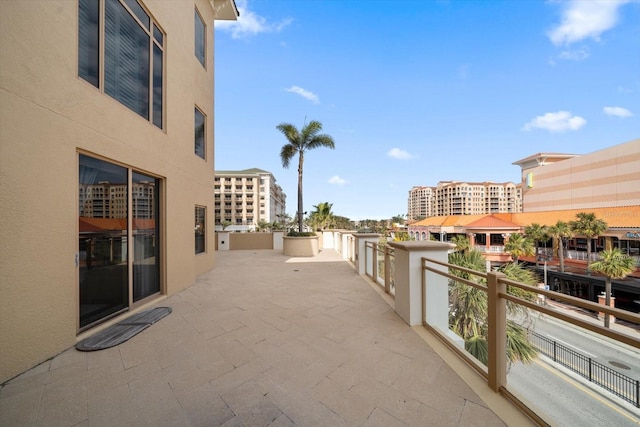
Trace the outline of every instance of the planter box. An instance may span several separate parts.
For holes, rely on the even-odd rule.
[[[302,237],[295,237],[283,236],[283,254],[288,256],[299,257],[309,257],[316,256],[319,252],[319,236]]]

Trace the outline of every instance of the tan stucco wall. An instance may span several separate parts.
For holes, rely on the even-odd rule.
[[[524,182],[528,173],[533,174],[533,188],[523,187],[523,212],[529,212],[589,208],[631,206],[640,205],[640,138],[631,141],[588,154],[572,158],[548,165],[524,170],[522,178]]]
[[[229,238],[230,250],[264,249],[273,249],[273,233],[229,233]]]
[[[0,383],[75,344],[78,318],[78,278],[74,258],[78,250],[78,152],[90,154],[163,178],[163,214],[165,292],[172,294],[190,285],[198,275],[214,266],[213,188],[213,9],[207,0],[194,1],[207,24],[207,68],[203,68],[194,55],[194,3],[165,0],[147,0],[143,2],[165,32],[165,130],[159,129],[77,76],[77,2],[65,0],[0,1],[0,213],[0,379]],[[195,256],[194,251],[194,205],[207,206],[207,253]],[[194,103],[206,114],[206,162],[193,154]]]

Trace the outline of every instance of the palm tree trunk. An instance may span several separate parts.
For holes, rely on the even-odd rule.
[[[611,297],[611,279],[610,277],[606,277],[605,282],[605,305],[606,307],[610,307]],[[610,315],[607,313],[605,313],[604,318],[604,327],[609,329],[610,325]]]
[[[587,239],[587,259],[586,268],[588,274],[589,272],[590,263],[591,253],[591,240],[592,240],[590,236],[588,236]]]
[[[303,173],[303,152],[299,152],[298,178],[298,231],[303,233],[303,186],[303,179],[302,181]]]
[[[561,272],[564,272],[564,249],[563,240],[561,237],[559,240],[559,256],[560,266]]]

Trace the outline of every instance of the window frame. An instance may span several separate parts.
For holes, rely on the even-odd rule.
[[[84,81],[110,97],[154,126],[162,130],[166,130],[166,32],[145,6],[139,0],[78,0],[77,57],[77,73],[79,79]],[[147,99],[145,115],[128,105],[116,95],[108,92],[106,87],[107,61],[107,2],[111,2],[124,10],[146,36],[148,48],[147,52],[148,72],[146,78]],[[88,7],[92,4],[97,7],[97,25],[93,28],[93,21],[85,21],[82,17],[83,5]],[[86,69],[97,68],[97,78],[87,75]],[[141,12],[148,18],[148,26],[140,17]],[[116,65],[116,73],[123,70]],[[80,33],[85,35],[89,40],[84,40]],[[93,49],[97,50],[97,55],[89,51]],[[134,5],[135,10],[131,8],[130,4]],[[157,61],[159,53],[160,65]],[[88,58],[80,58],[83,54]],[[115,80],[119,80],[116,74]],[[159,108],[160,114],[156,113]]]
[[[194,55],[206,70],[207,54],[207,26],[196,6],[194,9]],[[199,38],[197,22],[199,21],[202,25],[202,45],[201,52],[198,52],[198,42]],[[199,54],[201,53],[201,57]]]
[[[206,127],[207,118],[206,114],[196,105],[194,107],[194,154],[202,159],[206,161],[207,153],[207,148],[206,150],[207,142],[207,125]],[[198,145],[198,112],[202,117],[202,133],[201,137],[202,139],[202,155],[199,154]]]
[[[194,254],[197,255],[204,253],[207,253],[207,207],[200,205],[195,205],[194,214]],[[197,222],[201,218],[202,230],[199,234],[198,230],[198,226],[201,225]],[[201,236],[201,241],[200,243],[199,236]],[[199,210],[201,211],[200,216],[199,215]],[[199,248],[199,243],[202,245]]]

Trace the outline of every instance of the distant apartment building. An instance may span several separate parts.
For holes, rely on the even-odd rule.
[[[538,153],[512,163],[521,167],[523,195],[523,212],[529,212],[610,207],[635,206],[640,205],[640,138],[628,142],[583,155],[552,153]]]
[[[189,2],[158,0],[81,0],[73,1],[0,1],[0,213],[0,383],[62,352],[93,333],[190,286],[199,275],[215,266],[215,234],[212,222],[214,151],[214,20],[237,20],[238,11],[234,0],[196,0]]]
[[[282,189],[277,183],[273,173],[255,168],[243,170],[233,171],[216,171],[214,181],[214,199],[215,225],[218,230],[224,228],[231,231],[244,231],[255,230],[258,225],[263,222],[268,223],[283,222],[286,210],[286,196]]]
[[[467,215],[501,213],[516,213],[522,211],[522,185],[509,182],[502,183],[486,182],[475,182],[441,181],[434,187],[413,187],[409,194],[409,202],[408,219],[413,220],[423,217],[457,215]]]
[[[422,219],[433,215],[434,190],[432,187],[424,186],[414,186],[409,192],[407,216],[408,220],[413,220]]]

